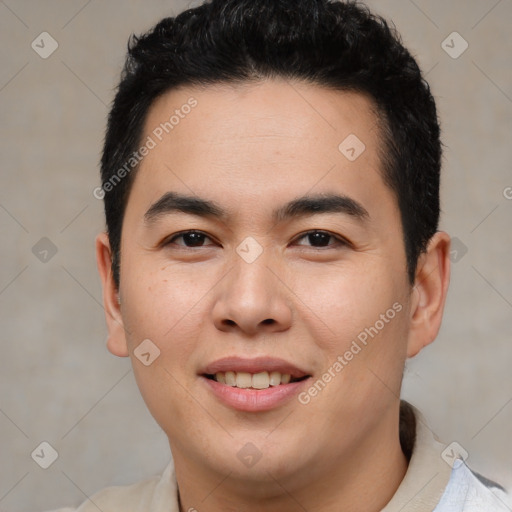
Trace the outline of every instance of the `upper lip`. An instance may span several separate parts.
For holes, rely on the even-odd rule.
[[[282,374],[289,374],[293,378],[301,378],[310,375],[305,371],[284,359],[269,357],[245,358],[234,356],[219,359],[205,366],[199,373],[202,374],[213,375],[219,372],[225,372],[229,371],[240,372],[245,372],[253,374],[267,371],[269,372],[276,371]]]

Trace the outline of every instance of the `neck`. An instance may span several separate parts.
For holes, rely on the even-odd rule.
[[[342,503],[344,512],[378,512],[391,500],[405,475],[408,463],[399,441],[398,409],[392,412],[394,421],[381,421],[376,432],[367,437],[368,441],[359,445],[348,453],[332,454],[327,462],[326,457],[304,468],[293,471],[278,479],[274,478],[270,469],[257,481],[238,476],[228,470],[223,475],[210,470],[204,465],[185,463],[188,459],[173,451],[178,485],[180,492],[180,512],[198,511],[203,512],[234,512],[243,508],[244,512],[278,512],[297,510],[314,510],[318,512],[339,512]]]

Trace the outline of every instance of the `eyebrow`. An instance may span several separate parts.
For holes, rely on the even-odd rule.
[[[359,202],[345,195],[329,194],[318,194],[316,195],[308,195],[297,198],[274,210],[272,216],[275,223],[279,223],[297,217],[327,213],[342,213],[363,222],[370,218],[368,211]],[[144,216],[145,224],[151,224],[163,216],[176,212],[180,212],[201,217],[210,217],[227,220],[230,214],[219,205],[212,201],[192,196],[185,195],[174,192],[167,192],[151,205]]]

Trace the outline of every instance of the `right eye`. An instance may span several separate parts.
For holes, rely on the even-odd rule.
[[[206,240],[211,240],[206,234],[200,231],[194,230],[189,230],[178,233],[172,236],[165,241],[163,245],[167,246],[172,244],[188,248],[198,247],[202,247],[210,245],[205,243]]]

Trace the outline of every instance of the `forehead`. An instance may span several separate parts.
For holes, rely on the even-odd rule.
[[[230,85],[222,84],[205,87],[184,87],[170,91],[156,100],[147,114],[142,141],[153,147],[143,159],[134,184],[149,202],[170,189],[178,189],[222,202],[228,198],[243,205],[247,198],[265,195],[270,203],[286,194],[293,196],[301,195],[312,189],[316,192],[325,192],[340,186],[363,199],[378,191],[390,194],[381,177],[380,164],[381,139],[377,116],[372,101],[364,94],[337,91],[305,83],[282,80],[269,80],[265,82]]]
[[[378,120],[374,103],[370,97],[359,92],[339,91],[301,82],[294,82],[281,79],[275,79],[256,83],[218,84],[202,87],[182,87],[168,92],[156,100],[150,108],[146,118],[144,132],[155,137],[158,141],[174,139],[181,144],[193,144],[203,141],[221,143],[244,143],[249,138],[258,142],[257,137],[269,144],[274,137],[278,145],[287,142],[323,139],[337,150],[337,140],[351,130],[370,143],[374,142]]]

